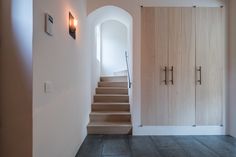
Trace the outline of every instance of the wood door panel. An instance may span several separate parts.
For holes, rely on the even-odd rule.
[[[169,120],[169,116],[168,95],[168,87],[165,83],[165,79],[167,80],[167,76],[165,77],[165,70],[164,72],[165,66],[167,69],[168,61],[168,8],[156,8],[155,11],[155,22],[156,30],[155,34],[156,40],[156,44],[155,51],[156,49],[155,55],[156,53],[155,60],[155,69],[156,67],[155,76],[157,81],[156,81],[154,86],[155,88],[155,101],[157,112],[156,119],[157,117],[157,125],[164,125],[168,124]],[[166,73],[168,72],[167,70]]]
[[[222,120],[223,90],[223,77],[224,73],[223,62],[224,59],[222,50],[223,50],[224,39],[222,31],[223,31],[222,26],[222,8],[198,8],[196,14],[197,22],[196,53],[196,66],[202,66],[202,85],[196,84],[196,121],[197,125],[222,125]]]
[[[168,10],[165,8],[149,8],[144,7],[142,10],[142,41],[141,64],[141,89],[142,87],[141,96],[141,120],[143,125],[164,125],[168,124],[168,99],[167,95],[168,89],[163,81],[165,78],[165,74],[163,70],[164,67],[167,66],[168,44]]]
[[[195,8],[170,8],[169,11],[169,67],[174,67],[174,84],[169,86],[169,102],[170,110],[169,108],[170,125],[195,125]]]
[[[142,116],[141,114],[142,120],[142,124],[146,125],[151,124],[155,124],[156,122],[156,118],[154,117],[157,113],[155,109],[155,102],[154,104],[155,95],[154,90],[155,90],[153,85],[155,81],[154,79],[155,55],[155,37],[153,34],[155,31],[155,21],[153,20],[155,16],[155,9],[153,8],[142,8],[142,37],[141,68],[141,75],[142,73],[141,80],[141,96],[142,94],[141,100],[142,106],[141,104]]]
[[[222,21],[224,21],[222,8],[164,8],[144,7],[142,10],[142,35],[141,70],[141,121],[143,125],[191,125],[195,124],[200,125],[218,125],[222,124],[224,97],[223,83],[224,79],[224,58],[225,40]],[[163,70],[164,66],[174,67],[174,71],[173,76],[175,84],[166,86],[163,81],[165,76]],[[196,73],[196,67],[202,66],[202,85],[196,85],[196,77],[199,77],[199,73]]]

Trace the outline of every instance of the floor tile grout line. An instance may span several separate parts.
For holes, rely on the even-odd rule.
[[[103,157],[104,144],[104,136],[103,134],[101,140],[102,140],[101,143],[102,145],[101,148],[102,146],[101,150],[100,157]]]
[[[188,136],[192,138],[192,140],[199,144],[203,147],[207,149],[208,151],[214,155],[218,155],[216,156],[221,157],[217,152],[213,151],[214,150],[210,148],[206,145],[201,142],[197,139],[195,137],[197,136]],[[183,147],[177,140],[175,141],[180,144],[181,147]],[[185,149],[184,147],[183,149]],[[176,139],[176,136],[175,137]]]
[[[229,140],[224,139],[227,137],[227,136],[223,136],[221,137],[225,137],[225,138],[219,138],[220,136],[216,136],[217,138],[218,139],[225,142],[226,143],[234,147],[236,147],[236,142],[234,143],[229,142]],[[233,137],[231,136],[229,136],[229,137]]]
[[[120,139],[124,140],[124,141],[127,145],[129,147],[128,140],[128,136],[126,135],[120,134],[122,135],[118,135],[119,139],[120,141]],[[111,156],[112,157],[115,155],[108,155],[104,154],[104,150],[103,152],[104,148],[104,140],[105,138],[103,138],[103,140],[102,144],[103,142],[102,151],[101,157],[105,156],[109,156],[110,157]],[[129,153],[127,154],[123,153],[125,154],[114,154],[119,156],[122,155],[120,156],[125,155],[130,155],[130,149],[129,149]],[[112,137],[112,139],[114,138],[112,136],[116,136],[115,135],[111,135],[105,136],[107,135],[103,135],[103,137],[107,136],[105,137],[108,138],[110,136],[111,137]]]
[[[200,140],[198,139],[194,136],[193,137],[194,139],[201,144],[207,148],[211,151],[213,152],[220,157],[225,157],[223,156],[222,156],[217,152],[215,150],[211,148],[206,144]]]
[[[148,137],[152,143],[153,145],[156,149],[155,148],[156,153],[157,153],[162,157],[162,153],[161,155],[160,150],[154,141],[155,140],[151,137],[153,136],[148,136]]]
[[[188,157],[192,156],[191,152],[191,148],[188,152],[188,146],[190,146],[194,149],[195,148],[201,152],[203,156],[207,154],[210,156],[219,157],[225,157],[224,153],[223,153],[225,150],[225,153],[230,153],[232,149],[234,150],[234,142],[236,142],[235,138],[233,138],[235,141],[232,140],[232,144],[230,139],[222,137],[214,136],[207,138],[200,138],[203,136],[187,136],[187,138],[180,136],[165,136],[170,138],[166,139],[159,138],[157,138],[161,136],[144,136],[148,143],[152,147],[153,153],[157,156],[163,157],[163,155],[166,156],[165,152],[166,151],[162,152],[162,148],[164,149],[166,148],[161,145],[166,146],[167,150],[168,149],[168,145],[171,151],[172,147],[178,149],[182,151],[182,157]],[[123,136],[119,136],[116,138],[117,136],[111,136],[111,137],[104,135],[100,135],[102,136],[87,136],[83,142],[83,143],[80,148],[76,155],[76,157],[80,157],[79,152],[82,150],[82,146],[87,144],[85,141],[89,139],[90,142],[92,142],[90,140],[95,140],[96,145],[99,145],[95,151],[96,154],[92,153],[91,155],[94,157],[111,157],[116,156],[116,155],[116,154],[113,155],[105,154],[106,140],[118,139],[122,139],[124,143],[126,146],[126,153],[118,154],[117,155],[117,156],[122,156],[133,157],[132,146],[132,137],[134,137],[129,135]],[[212,146],[212,143],[216,143],[218,142],[220,144],[219,147]],[[232,151],[233,154],[227,154],[230,156],[234,156],[235,151]],[[87,155],[83,153],[82,157],[86,157]],[[208,143],[208,140],[210,140],[210,143]],[[223,147],[221,145],[222,143]]]
[[[130,137],[134,137],[132,135],[128,135],[127,141],[129,149],[129,155],[132,157],[133,157],[131,146],[130,141]]]
[[[177,141],[177,137],[175,136],[173,136],[174,141],[175,141],[186,154],[188,157],[191,157],[191,154],[185,150],[185,148]]]

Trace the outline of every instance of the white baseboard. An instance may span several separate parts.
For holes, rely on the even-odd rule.
[[[198,126],[194,127],[190,126],[141,126],[143,127],[138,126],[134,126],[133,129],[133,135],[141,136],[142,135],[157,135],[161,136],[168,135],[226,135],[226,131],[225,127],[217,126]]]

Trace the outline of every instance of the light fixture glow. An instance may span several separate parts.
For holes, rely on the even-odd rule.
[[[74,18],[72,14],[70,12],[69,14],[69,33],[75,40],[76,38],[76,29],[78,24],[78,20]]]
[[[73,26],[76,28],[78,24],[78,22],[75,18],[73,21]]]

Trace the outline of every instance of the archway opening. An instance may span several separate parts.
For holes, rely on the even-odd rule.
[[[101,43],[97,43],[102,45],[100,46],[101,50],[100,52],[101,59],[101,75],[103,76],[124,75],[127,70],[126,60],[125,57],[125,53],[128,49],[128,30],[126,26],[118,21],[114,20],[108,20],[101,24],[101,34],[100,32],[101,38]]]
[[[128,12],[121,8],[114,6],[106,6],[99,8],[92,12],[88,15],[89,37],[89,41],[90,45],[89,46],[90,52],[92,56],[92,72],[91,74],[92,90],[96,87],[101,75],[127,75],[129,70],[130,78],[132,80],[132,70],[133,38],[132,40],[133,34],[133,21],[132,17]],[[130,67],[128,70],[127,68],[125,51],[128,55],[128,64]]]

